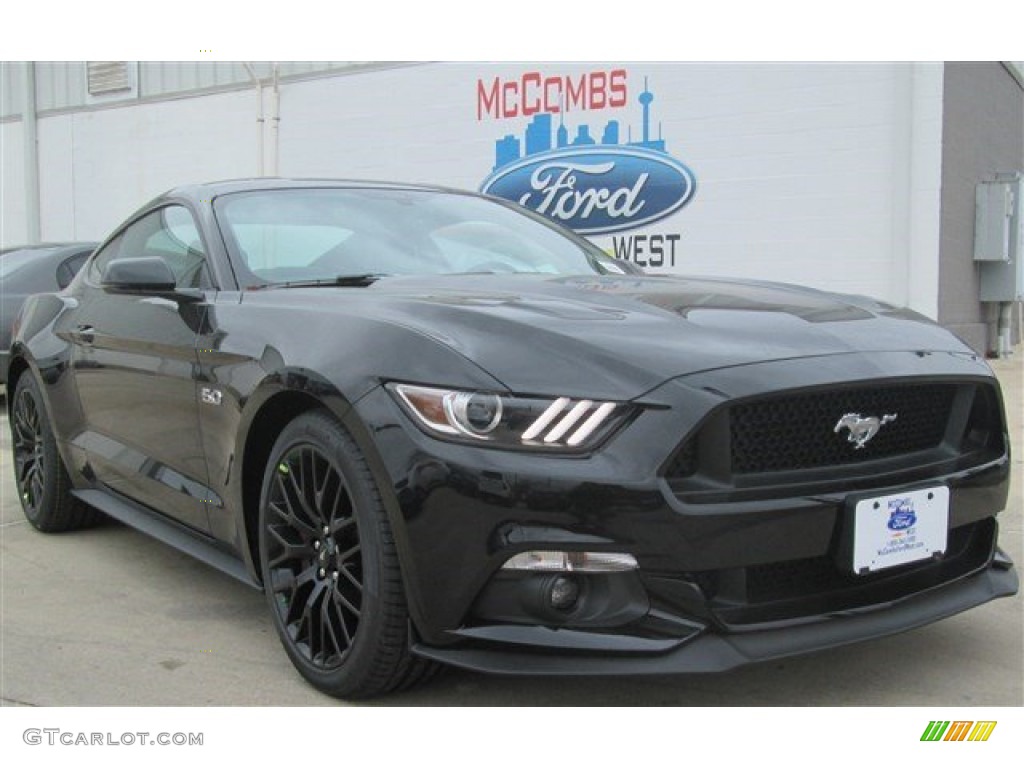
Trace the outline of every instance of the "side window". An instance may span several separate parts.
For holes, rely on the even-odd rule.
[[[89,277],[95,282],[100,282],[100,276],[110,260],[116,257],[159,257],[164,260],[175,277],[178,288],[207,288],[212,286],[205,253],[198,229],[189,211],[181,206],[168,206],[149,213],[125,229],[122,234],[101,251],[93,261]]]

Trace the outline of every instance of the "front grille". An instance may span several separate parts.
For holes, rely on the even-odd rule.
[[[941,443],[945,434],[957,388],[954,383],[938,383],[844,389],[765,399],[741,404],[731,408],[729,429],[733,473],[759,473],[797,470],[864,462],[932,449]],[[881,427],[878,433],[860,449],[848,440],[847,429],[835,430],[838,421],[846,414],[858,414],[862,417],[896,415],[895,420]]]

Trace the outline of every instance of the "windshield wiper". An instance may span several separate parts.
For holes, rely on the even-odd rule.
[[[385,273],[364,273],[362,274],[342,275],[326,278],[269,283],[261,287],[270,288],[294,288],[317,287],[365,287],[371,285],[381,278],[391,276]]]

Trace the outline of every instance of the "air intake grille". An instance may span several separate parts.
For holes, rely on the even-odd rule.
[[[891,457],[936,448],[945,435],[957,387],[952,383],[941,383],[845,389],[767,399],[735,405],[730,412],[731,459],[733,473],[759,473],[798,470],[849,464]],[[848,441],[849,430],[834,431],[842,416],[852,413],[865,417],[893,414],[897,417],[882,427],[874,437],[861,448]]]

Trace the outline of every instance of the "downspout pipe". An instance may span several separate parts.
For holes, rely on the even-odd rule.
[[[26,244],[39,243],[41,238],[40,213],[38,142],[35,73],[35,61],[25,61],[22,70],[22,90],[23,94],[22,115],[22,128],[24,147],[24,187],[26,231]]]
[[[270,119],[270,128],[271,132],[269,154],[269,175],[277,177],[279,173],[279,141],[280,107],[279,72],[278,63],[273,63],[273,80],[271,94]]]
[[[1013,304],[1012,302],[999,302],[997,326],[997,356],[1001,359],[1009,357],[1013,353],[1013,348],[1011,336],[1011,323]]]
[[[248,62],[243,62],[244,66],[254,84],[257,101],[256,132],[257,174],[260,178],[265,175],[265,149],[264,128],[265,124],[264,111],[263,84],[262,80],[257,77],[252,67]]]

